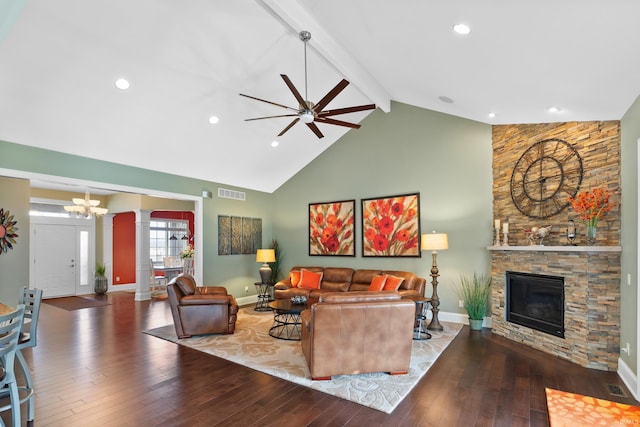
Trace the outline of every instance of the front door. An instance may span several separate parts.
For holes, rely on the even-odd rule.
[[[43,290],[43,297],[47,298],[61,296],[76,295],[76,273],[78,263],[76,257],[77,251],[76,226],[63,225],[37,224],[34,227],[33,243],[34,255],[34,281],[35,287]]]

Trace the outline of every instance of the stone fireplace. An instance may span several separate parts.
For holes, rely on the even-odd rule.
[[[509,224],[508,247],[494,242],[488,248],[491,254],[492,284],[492,327],[494,333],[588,368],[616,371],[620,349],[620,256],[621,252],[620,217],[620,125],[617,121],[508,125],[496,125],[492,127],[493,149],[493,218]],[[583,174],[578,191],[604,187],[611,193],[615,206],[598,223],[597,245],[586,246],[584,225],[569,206],[548,215],[526,215],[517,207],[511,191],[511,179],[516,165],[527,149],[540,141],[551,138],[562,140],[575,149],[581,158]],[[506,275],[508,271],[562,278],[564,300],[562,318],[564,330],[559,333],[538,330],[506,319]],[[551,232],[545,239],[544,246],[531,246],[525,230],[534,227],[551,227]],[[569,219],[575,220],[578,234],[573,246],[565,239]],[[553,180],[540,181],[540,186],[553,193]],[[561,204],[567,199],[554,198],[556,204]],[[560,159],[559,167],[565,166]]]
[[[519,247],[492,247],[492,327],[494,333],[589,368],[616,371],[620,344],[620,247],[586,247],[548,246],[539,248],[523,246]],[[556,336],[514,323],[506,320],[505,280],[507,271],[525,271],[536,274],[564,277],[564,337]]]

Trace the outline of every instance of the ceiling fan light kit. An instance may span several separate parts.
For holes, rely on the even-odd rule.
[[[299,34],[300,39],[304,44],[305,88],[305,97],[303,98],[300,93],[290,80],[287,75],[281,73],[281,77],[298,102],[300,108],[295,108],[240,93],[241,96],[274,105],[293,112],[290,114],[285,114],[247,119],[244,121],[248,121],[286,117],[294,117],[293,121],[277,135],[282,136],[299,121],[305,124],[319,138],[325,137],[315,123],[322,123],[358,129],[361,125],[331,118],[333,116],[374,109],[376,108],[375,104],[369,104],[324,111],[323,109],[341,92],[348,86],[349,82],[344,79],[340,82],[321,99],[318,103],[314,104],[308,100],[307,91],[307,43],[311,38],[310,32],[302,30]]]
[[[300,120],[304,123],[312,123],[314,120],[314,116],[313,111],[309,110],[307,110],[299,114],[299,116]]]

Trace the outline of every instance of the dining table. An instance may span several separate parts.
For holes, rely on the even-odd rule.
[[[174,266],[170,267],[160,266],[158,267],[154,267],[154,270],[156,273],[161,271],[164,272],[167,282],[171,281],[171,280],[179,275],[183,272],[183,267],[181,266]]]
[[[0,302],[0,315],[8,314],[9,313],[15,310],[15,308]]]

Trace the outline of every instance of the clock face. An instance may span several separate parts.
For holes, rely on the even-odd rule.
[[[583,177],[582,160],[575,148],[565,141],[553,138],[539,141],[535,143],[524,152],[515,165],[511,178],[511,197],[518,210],[525,215],[532,218],[547,218],[558,213],[570,204],[567,198],[576,196]]]

